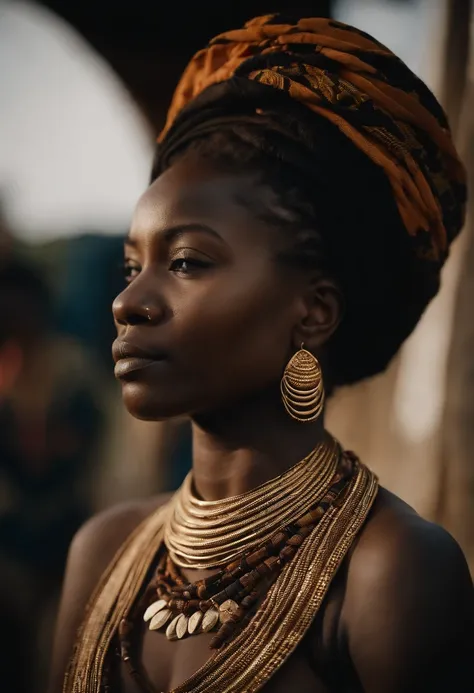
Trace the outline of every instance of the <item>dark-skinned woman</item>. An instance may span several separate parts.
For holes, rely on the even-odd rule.
[[[126,407],[136,417],[153,421],[189,415],[193,431],[193,469],[176,494],[111,508],[82,527],[71,547],[58,626],[51,693],[250,693],[257,692],[427,693],[472,690],[474,639],[473,588],[464,557],[453,538],[378,485],[375,475],[324,429],[324,402],[334,388],[359,381],[385,369],[439,287],[439,275],[451,242],[462,227],[466,193],[464,170],[456,154],[443,110],[423,83],[382,44],[350,26],[324,19],[292,19],[273,15],[254,19],[243,28],[220,35],[192,59],[176,89],[165,128],[160,136],[150,186],[140,199],[125,246],[126,287],[113,305],[118,337],[112,349]]]

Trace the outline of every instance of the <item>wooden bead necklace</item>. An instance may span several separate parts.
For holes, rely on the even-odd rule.
[[[259,546],[244,553],[213,576],[191,583],[187,582],[165,548],[162,551],[152,580],[126,619],[122,619],[119,628],[120,656],[127,666],[130,673],[142,690],[147,691],[151,690],[145,677],[136,663],[132,643],[134,628],[140,617],[147,622],[150,630],[165,630],[168,640],[178,640],[204,632],[217,631],[208,646],[213,650],[218,650],[244,628],[252,617],[258,604],[281,572],[284,566],[292,560],[299,548],[329,510],[333,510],[343,503],[352,477],[353,461],[351,455],[343,454],[340,459],[330,485],[322,499],[295,521],[279,529],[270,539]]]

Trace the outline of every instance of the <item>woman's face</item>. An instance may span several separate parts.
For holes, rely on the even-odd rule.
[[[124,401],[129,411],[138,418],[156,420],[184,414],[193,415],[214,411],[246,399],[279,383],[285,365],[298,344],[295,328],[305,317],[304,282],[303,273],[275,261],[277,253],[286,249],[290,239],[249,210],[275,203],[274,194],[250,175],[222,173],[208,162],[185,158],[176,163],[155,181],[139,201],[125,246],[126,288],[114,301],[113,310],[118,336],[113,348],[116,375],[122,383]]]

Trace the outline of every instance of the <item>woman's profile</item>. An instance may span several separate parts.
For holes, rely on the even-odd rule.
[[[126,287],[112,305],[118,334],[112,350],[126,408],[135,416],[149,421],[189,415],[193,432],[193,469],[175,495],[117,506],[93,518],[78,533],[71,546],[57,631],[50,693],[250,693],[255,691],[313,693],[424,693],[472,691],[474,639],[473,587],[465,559],[453,538],[380,486],[374,474],[324,429],[324,403],[333,390],[383,371],[438,290],[441,267],[463,222],[466,193],[464,170],[453,145],[445,115],[431,92],[397,57],[370,36],[336,21],[270,15],[218,36],[193,57],[177,87],[157,149],[150,185],[139,201],[125,246]]]

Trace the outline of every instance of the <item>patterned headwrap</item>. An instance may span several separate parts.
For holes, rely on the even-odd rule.
[[[236,77],[279,90],[331,122],[376,164],[383,169],[391,185],[400,216],[419,258],[432,264],[432,268],[437,272],[447,255],[449,244],[459,232],[463,223],[466,198],[465,172],[454,147],[445,114],[432,93],[391,51],[363,32],[339,22],[320,18],[304,18],[292,23],[278,14],[250,20],[242,29],[226,32],[213,39],[206,48],[196,53],[186,69],[176,89],[164,128],[159,139],[162,143],[172,131],[178,115],[211,85],[229,81]]]

